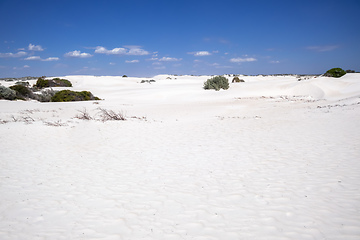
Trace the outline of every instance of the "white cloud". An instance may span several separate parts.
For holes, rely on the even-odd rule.
[[[187,53],[195,56],[207,56],[212,55],[210,52],[206,51],[198,51],[196,52],[191,52]]]
[[[39,45],[34,45],[30,43],[28,47],[28,50],[31,51],[43,51],[44,49]]]
[[[40,56],[31,56],[24,59],[25,60],[41,60]]]
[[[146,59],[150,61],[155,61],[159,59],[157,57],[153,57],[149,59]]]
[[[110,62],[109,65],[115,65],[115,63],[114,62]]]
[[[81,53],[80,51],[76,50],[75,51],[69,52],[64,55],[66,57],[82,58],[87,58],[92,57],[92,55],[88,53]]]
[[[18,57],[22,57],[26,55],[27,55],[27,53],[23,51],[20,51],[16,53],[0,53],[0,58],[5,58],[14,57],[14,58]]]
[[[111,50],[109,50],[102,46],[97,46],[95,49],[95,53],[111,55],[133,55],[138,56],[143,55],[147,55],[151,54],[147,51],[143,49],[142,49],[138,46],[125,46],[128,48],[115,48]]]
[[[138,55],[136,56],[143,55],[149,55],[149,52],[143,49],[139,48],[131,48],[127,54],[128,55]]]
[[[24,65],[23,68],[30,68],[30,66],[26,65]]]
[[[183,59],[181,58],[178,59],[178,58],[165,57],[162,58],[158,60],[160,61],[167,62],[180,61]]]
[[[323,52],[332,51],[340,47],[337,45],[327,45],[325,46],[312,46],[306,47],[306,49],[318,52]]]
[[[281,62],[277,60],[273,60],[275,61],[270,61],[270,63],[276,64]]]
[[[42,59],[42,61],[57,61],[60,59],[57,57],[48,57],[50,58]]]
[[[230,59],[230,62],[236,63],[249,62],[257,61],[257,59],[253,58],[234,58]]]
[[[128,52],[127,51],[125,48],[115,48],[111,50],[107,50],[105,47],[99,46],[97,47],[96,48],[95,53],[105,54],[110,55],[124,55]]]
[[[51,57],[44,59],[43,59],[39,56],[31,56],[24,59],[25,60],[29,60],[44,61],[57,61],[60,59],[57,57]]]
[[[138,63],[140,61],[138,60],[127,60],[124,62],[129,63]]]

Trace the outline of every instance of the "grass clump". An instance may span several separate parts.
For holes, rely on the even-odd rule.
[[[206,90],[211,89],[216,89],[214,90],[219,91],[221,89],[227,90],[229,87],[229,83],[228,79],[222,76],[216,76],[207,80],[204,84],[203,88]]]
[[[51,98],[51,102],[63,102],[80,101],[99,100],[101,100],[97,97],[93,96],[94,95],[90,92],[88,91],[74,92],[76,91],[66,90],[61,90],[63,91],[56,92],[54,96]]]
[[[333,68],[329,70],[323,75],[329,77],[339,78],[345,75],[346,73],[347,72],[340,68]]]

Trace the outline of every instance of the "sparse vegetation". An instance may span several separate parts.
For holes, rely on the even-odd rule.
[[[61,90],[63,91],[56,92],[54,96],[51,98],[51,102],[61,102],[80,101],[99,100],[101,100],[97,97],[93,96],[94,95],[90,92],[88,91],[74,92],[76,91],[66,90]]]
[[[100,116],[101,116],[103,122],[106,121],[113,120],[120,121],[118,120],[124,121],[126,120],[125,115],[121,112],[119,112],[117,113],[112,110],[102,109],[104,108],[98,108],[100,112]]]
[[[156,81],[152,79],[150,80],[143,80],[139,83],[151,83],[156,82]]]
[[[219,91],[221,89],[227,90],[229,87],[229,83],[228,79],[222,76],[216,76],[207,80],[204,84],[203,88],[207,90],[210,89],[216,89],[214,90]]]
[[[85,107],[83,110],[78,110],[79,114],[78,114],[74,117],[82,120],[91,120],[93,119],[87,111]]]
[[[329,70],[324,74],[324,76],[338,78],[344,76],[346,73],[347,72],[340,68],[333,68]]]

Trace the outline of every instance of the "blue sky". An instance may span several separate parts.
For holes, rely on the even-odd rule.
[[[139,0],[98,1],[68,0],[0,0],[0,77],[43,76],[58,76],[74,74],[95,75],[121,75],[150,77],[159,74],[192,74],[196,75],[233,73],[238,74],[273,74],[277,73],[314,74],[322,73],[331,68],[338,67],[360,71],[360,0],[299,1],[295,0],[280,1],[260,0],[245,1],[237,0],[206,1],[198,0],[155,0],[151,1]]]

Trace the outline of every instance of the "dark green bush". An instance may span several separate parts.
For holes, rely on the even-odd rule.
[[[50,87],[72,87],[72,85],[70,81],[65,79],[55,78],[51,80],[47,80],[42,78],[39,78],[34,86],[35,87],[39,89]]]
[[[11,89],[15,91],[16,91],[16,97],[19,99],[25,100],[27,98],[33,98],[34,96],[33,92],[30,89],[23,85],[16,85],[9,87]]]
[[[87,91],[77,92],[69,90],[61,90],[63,91],[56,92],[54,96],[51,99],[52,102],[61,102],[78,101],[101,100],[97,97],[93,96],[93,95],[91,92]]]
[[[207,90],[208,89],[216,89],[214,90],[219,91],[221,89],[227,90],[229,88],[229,84],[228,79],[222,76],[216,76],[207,80],[204,84],[203,88]]]
[[[53,78],[51,82],[50,80],[50,86],[53,87],[72,87],[72,83],[68,80],[66,79],[54,78],[54,80]],[[54,84],[53,86],[51,85]]]
[[[38,78],[38,79],[35,85],[33,86],[40,89],[48,87],[50,87],[49,80],[46,80],[42,78]]]
[[[333,68],[329,70],[323,75],[329,77],[333,77],[337,78],[341,77],[346,74],[346,71],[342,70],[344,69],[338,68]]]

